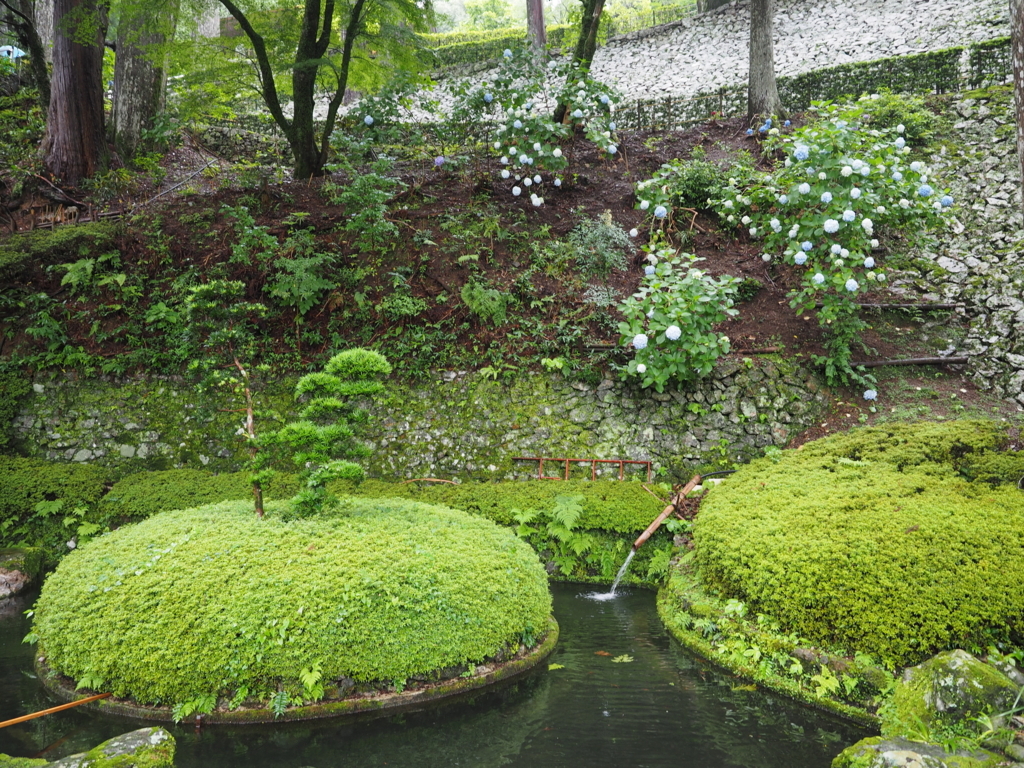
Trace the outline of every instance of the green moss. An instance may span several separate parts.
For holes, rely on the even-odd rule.
[[[863,429],[817,441],[773,459],[760,459],[743,468],[706,496],[694,530],[700,576],[727,596],[745,600],[753,611],[769,612],[785,626],[812,639],[872,653],[890,665],[905,665],[950,647],[985,648],[994,641],[1024,642],[1024,496],[1015,486],[1021,455],[999,453],[1007,438],[997,423],[952,422]]]
[[[27,376],[23,373],[0,373],[0,452],[6,452],[10,446],[12,437],[12,426],[14,419],[18,412],[23,398],[32,389]]]
[[[39,768],[50,765],[45,759],[19,758],[0,753],[0,768]]]
[[[174,768],[175,740],[164,728],[145,728],[115,737],[80,755],[75,755],[54,763],[55,768],[71,768],[79,766],[89,766],[89,768]]]
[[[41,547],[49,561],[57,560],[67,550],[65,542],[74,536],[76,528],[69,523],[97,522],[93,509],[104,492],[109,481],[109,471],[101,467],[77,464],[57,464],[31,459],[0,456],[0,548],[26,544]],[[83,514],[76,514],[74,510],[83,510]]]
[[[862,740],[844,750],[832,761],[832,768],[888,768],[896,764],[922,766],[922,768],[994,768],[1005,763],[1000,756],[983,750],[967,752],[948,753],[939,746],[900,738],[871,737]],[[911,761],[911,753],[920,756],[924,759]],[[902,760],[894,764],[893,759]]]
[[[141,702],[177,704],[215,696],[263,701],[279,690],[293,699],[305,699],[300,671],[320,665],[324,687],[344,687],[344,679],[370,684],[407,678],[458,665],[481,662],[540,635],[552,610],[545,574],[533,551],[509,532],[461,512],[400,500],[347,500],[337,516],[284,523],[277,517],[286,503],[270,502],[268,518],[257,520],[246,502],[228,502],[198,509],[165,513],[98,538],[68,556],[47,581],[37,605],[34,631],[50,667],[72,679]]]
[[[0,280],[13,281],[24,279],[32,270],[63,262],[74,261],[111,247],[118,231],[117,227],[109,223],[97,222],[71,226],[64,226],[49,230],[36,230],[28,233],[13,235],[0,244]]]
[[[891,702],[882,713],[883,735],[900,736],[924,732],[932,734],[960,730],[966,733],[981,733],[976,717],[1007,711],[1013,708],[1019,688],[999,670],[980,661],[961,649],[939,654],[919,665],[908,669],[896,686]]]
[[[0,549],[0,570],[19,571],[34,580],[42,575],[44,567],[44,554],[41,549],[33,547],[19,547],[15,548]]]

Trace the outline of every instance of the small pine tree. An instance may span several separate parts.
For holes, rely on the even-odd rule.
[[[362,479],[364,472],[361,466],[351,460],[369,456],[369,449],[355,439],[354,425],[367,421],[367,412],[359,406],[359,400],[379,393],[385,389],[379,379],[391,373],[391,366],[383,355],[371,350],[353,349],[335,355],[326,365],[323,372],[308,374],[300,379],[295,390],[296,398],[305,403],[298,420],[287,425],[275,434],[274,442],[291,452],[293,461],[300,471],[303,486],[293,501],[295,514],[303,517],[316,514],[331,506],[335,500],[327,491],[326,483],[335,478]]]

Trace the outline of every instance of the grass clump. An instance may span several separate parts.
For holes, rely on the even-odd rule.
[[[1014,485],[1024,471],[1024,455],[1001,452],[1006,436],[995,423],[966,421],[869,428],[825,439],[747,465],[707,496],[695,527],[696,561],[703,580],[726,596],[745,601],[752,612],[768,613],[788,628],[813,640],[872,654],[890,666],[903,666],[948,648],[984,649],[996,642],[1024,643],[1024,495]]]
[[[552,607],[545,574],[534,552],[508,531],[460,512],[401,500],[345,500],[337,515],[285,522],[279,518],[287,502],[270,502],[266,519],[254,519],[248,502],[240,501],[166,513],[100,537],[66,558],[46,583],[36,608],[34,633],[50,667],[89,688],[111,690],[116,696],[193,711],[258,704],[278,711],[282,706],[336,696],[358,683],[404,687],[406,679],[492,658],[523,643],[533,646],[546,626]]]

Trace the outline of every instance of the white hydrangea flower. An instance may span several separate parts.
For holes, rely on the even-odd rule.
[[[647,200],[642,200],[639,206],[641,210],[646,210],[650,207],[650,202]],[[726,206],[727,208],[732,206],[726,205]]]
[[[859,199],[862,194],[861,188],[855,187],[851,189],[850,195],[851,199]]]
[[[666,338],[672,341],[678,340],[681,335],[681,331],[679,327],[675,325],[671,325],[665,330],[665,334]]]
[[[844,177],[848,177],[852,175],[853,171],[852,167],[846,164],[841,170],[841,175]]]
[[[877,206],[876,211],[879,214],[885,214],[887,210],[885,206],[879,205],[881,206]]]
[[[641,363],[636,366],[636,369],[637,373],[642,374],[646,373],[647,368],[645,364]]]
[[[870,242],[871,247],[874,249],[874,248],[878,248],[880,244],[878,239],[872,239]]]
[[[810,194],[810,185],[805,182],[800,184],[797,191],[801,194]]]
[[[639,233],[637,228],[632,228],[629,233],[630,237],[634,237],[633,238],[637,237]]]
[[[561,149],[556,147],[552,152],[552,156],[558,158],[562,157],[562,151]]]

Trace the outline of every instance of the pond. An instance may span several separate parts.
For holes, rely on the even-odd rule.
[[[592,586],[554,584],[554,611],[562,629],[559,645],[544,669],[507,687],[437,709],[360,722],[331,720],[275,726],[171,728],[178,742],[177,767],[332,768],[344,766],[491,767],[622,766],[680,768],[827,768],[838,751],[869,734],[855,726],[751,687],[689,655],[670,638],[658,618],[653,592],[621,588],[612,601],[591,600]],[[18,756],[42,756],[51,760],[88,749],[110,737],[145,724],[72,710],[0,730],[0,752]],[[55,705],[31,672],[32,648],[19,642],[29,629],[22,612],[31,605],[32,597],[0,603],[0,721]]]

